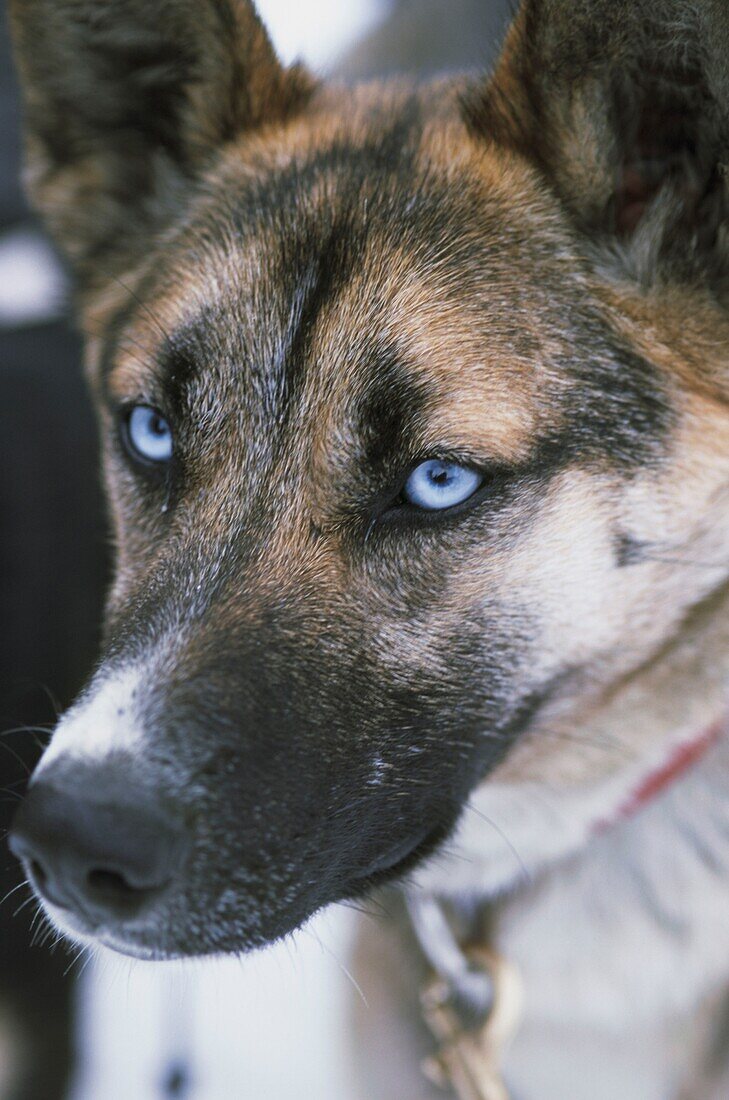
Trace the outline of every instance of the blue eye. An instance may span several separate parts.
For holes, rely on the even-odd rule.
[[[173,451],[173,438],[169,423],[157,409],[146,405],[137,405],[130,412],[127,422],[127,435],[130,448],[136,456],[153,463],[165,463],[171,459]]]
[[[420,464],[411,473],[405,485],[403,493],[405,500],[410,504],[424,510],[433,511],[448,509],[467,500],[476,492],[483,482],[483,477],[476,469],[435,459],[431,459]]]

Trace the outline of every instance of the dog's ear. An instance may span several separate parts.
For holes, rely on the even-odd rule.
[[[25,103],[28,188],[56,239],[77,270],[82,286],[104,281],[104,271],[124,267],[134,249],[144,248],[146,235],[160,229],[178,198],[223,143],[242,131],[287,117],[309,93],[312,82],[298,67],[283,69],[250,0],[9,0]]]
[[[729,160],[729,4],[724,0],[524,0],[509,34],[493,77],[470,92],[465,104],[468,123],[479,134],[517,151],[536,166],[588,240],[644,282],[659,278],[723,277],[729,264],[727,245],[727,164]]]

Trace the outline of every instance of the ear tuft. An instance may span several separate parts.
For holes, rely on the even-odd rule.
[[[314,84],[300,68],[283,69],[250,0],[9,0],[24,93],[27,134],[28,181],[31,194],[61,246],[75,266],[82,284],[105,281],[101,265],[123,267],[129,254],[153,228],[158,230],[180,194],[223,144],[240,132],[283,120],[304,103]]]
[[[463,107],[472,131],[510,148],[533,163],[555,191],[579,229],[597,243],[610,248],[645,282],[670,269],[672,278],[722,277],[729,264],[723,237],[728,198],[726,168],[729,157],[729,6],[718,0],[525,0],[510,32],[493,79],[473,89]]]

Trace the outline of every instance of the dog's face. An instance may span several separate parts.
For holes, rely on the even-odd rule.
[[[724,569],[688,572],[665,561],[693,546],[726,552],[728,430],[721,386],[727,343],[720,129],[697,121],[714,89],[707,78],[701,95],[660,73],[639,94],[662,96],[670,117],[646,153],[638,92],[612,88],[602,57],[586,59],[585,95],[568,94],[555,73],[537,89],[535,47],[549,60],[552,13],[527,4],[492,83],[329,90],[279,67],[249,6],[226,5],[224,34],[211,5],[191,46],[195,12],[184,0],[166,5],[162,31],[151,28],[142,5],[110,3],[96,25],[83,19],[80,4],[38,0],[15,4],[39,200],[79,272],[91,383],[99,410],[119,568],[109,600],[104,655],[94,679],[55,733],[36,784],[119,816],[120,790],[133,791],[174,829],[170,885],[139,911],[100,913],[74,890],[44,890],[33,851],[23,853],[61,928],[137,954],[171,955],[242,949],[281,936],[321,906],[405,871],[447,838],[471,790],[549,713],[571,714],[650,659],[690,609],[722,580]],[[70,53],[81,75],[61,94],[53,77]],[[632,126],[622,146],[608,127]]]

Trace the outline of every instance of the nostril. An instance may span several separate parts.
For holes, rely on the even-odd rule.
[[[99,867],[92,868],[84,874],[82,896],[95,910],[130,918],[140,915],[147,905],[154,902],[164,891],[169,881],[160,877],[158,881],[151,879],[142,883],[136,881],[133,874],[128,875],[123,870]]]
[[[58,892],[56,884],[52,883],[51,878],[46,868],[36,857],[27,859],[26,865],[27,875],[33,888],[45,899],[60,908],[66,908],[68,903],[63,892]]]
[[[131,897],[145,892],[131,885],[120,872],[101,869],[92,869],[86,876],[87,885],[93,893],[100,896],[115,897]]]
[[[190,846],[190,837],[179,823],[166,817],[155,805],[140,799],[133,805],[123,798],[112,799],[107,784],[97,783],[99,799],[80,795],[78,791],[41,782],[32,786],[15,819],[9,846],[23,863],[34,888],[47,902],[81,915],[87,923],[96,925],[102,921],[136,919],[159,907],[175,885]]]
[[[32,859],[29,864],[29,868],[32,879],[35,881],[39,889],[43,890],[47,884],[48,876],[42,864],[36,859]]]

